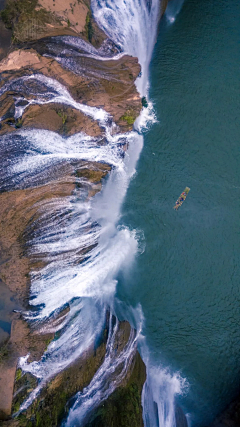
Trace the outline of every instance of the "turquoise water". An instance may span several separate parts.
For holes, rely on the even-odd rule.
[[[239,284],[240,280],[240,127],[239,115],[240,95],[240,67],[239,63],[240,37],[239,27],[240,5],[239,0],[192,0],[186,1],[176,21],[172,26],[162,20],[150,70],[150,96],[153,101],[158,121],[145,136],[145,143],[137,169],[137,174],[131,183],[123,209],[123,223],[134,229],[144,230],[146,251],[138,257],[129,276],[119,282],[118,296],[133,305],[141,303],[146,321],[144,331],[154,361],[187,378],[190,388],[181,399],[181,403],[192,421],[192,426],[206,426],[231,400],[239,390],[240,370],[240,330],[239,326],[240,300]],[[178,213],[173,210],[174,203],[186,185],[192,189]]]

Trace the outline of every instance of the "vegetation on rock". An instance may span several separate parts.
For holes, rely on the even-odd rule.
[[[37,0],[8,0],[5,8],[1,13],[1,17],[5,25],[8,29],[13,29],[14,25],[19,21],[21,15],[23,14],[27,16],[32,13],[35,8],[37,4]]]
[[[8,342],[5,342],[5,343],[1,345],[0,350],[0,364],[8,357],[9,353],[9,351]]]
[[[85,29],[87,39],[91,44],[92,40],[93,34],[92,15],[91,10],[89,10],[87,14],[86,20]]]
[[[127,110],[120,118],[120,120],[124,121],[129,125],[133,125],[135,120],[136,120],[137,114],[135,110],[131,108]]]
[[[144,97],[146,96],[142,97],[141,101],[142,103],[142,107],[147,108],[148,107],[148,103],[146,97]]]
[[[102,169],[100,169],[96,167],[94,168],[96,169],[86,168],[85,168],[77,170],[76,175],[76,176],[80,178],[84,178],[90,181],[91,182],[100,182],[102,178],[104,178],[107,174],[111,168],[107,165],[102,165],[106,168]]]
[[[54,60],[42,56],[47,46],[42,41],[35,41],[34,49],[29,49],[30,44],[25,44],[22,49],[14,50],[1,64],[2,85],[12,79],[37,73],[56,79],[65,85],[75,100],[91,106],[100,106],[105,109],[117,124],[124,129],[129,130],[141,110],[141,103],[133,81],[139,73],[140,69],[136,58],[125,56],[116,61],[100,61],[90,58],[78,59],[84,63],[85,74],[80,76],[62,67]],[[31,260],[26,250],[26,244],[37,221],[42,221],[37,207],[51,199],[70,195],[77,185],[85,185],[83,181],[88,180],[88,198],[101,189],[101,181],[111,169],[110,165],[100,163],[79,161],[61,165],[54,176],[48,176],[48,182],[39,182],[37,186],[23,190],[15,190],[1,194],[1,247],[9,262],[2,262],[0,275],[25,306],[28,299],[30,283],[29,272],[34,267],[36,271],[44,260]],[[102,362],[105,354],[105,338],[96,349],[90,349],[86,359],[81,359],[51,380],[28,410],[7,424],[22,427],[36,426],[41,427],[57,426],[67,412],[66,404],[73,395],[87,385]],[[68,136],[81,131],[98,138],[99,144],[105,144],[104,131],[97,122],[75,109],[62,104],[30,105],[25,109],[21,118],[15,120],[14,93],[9,91],[1,96],[1,111],[3,118],[1,125],[1,134],[15,131],[19,128],[43,128]],[[0,382],[0,391],[5,390],[4,380],[10,385],[7,399],[10,405],[3,407],[9,417],[12,401],[12,413],[16,413],[22,403],[37,385],[37,380],[29,374],[22,374],[22,370],[16,368],[18,357],[30,353],[30,361],[40,358],[53,336],[36,334],[29,328],[26,322],[15,313],[9,342],[2,346],[0,353],[1,370],[7,374]],[[36,0],[7,0],[5,9],[0,14],[6,27],[13,30],[13,42],[22,43],[35,40],[50,35],[76,34],[72,18],[80,1],[74,2],[71,14],[60,18],[51,9],[47,10]],[[126,404],[125,424],[135,419],[131,412],[136,412],[136,420],[141,418],[141,385],[136,377],[119,390],[119,395],[114,394],[113,401],[105,402],[109,409],[107,415],[102,413],[101,417],[111,420],[115,411],[119,411],[121,398]],[[82,27],[76,23],[84,38],[98,48],[107,37],[98,27],[86,2]],[[12,390],[15,381],[13,403]]]
[[[46,10],[42,8],[36,9],[37,4],[37,0],[8,0],[5,9],[1,13],[1,17],[6,27],[13,30],[13,42],[15,43],[22,42],[39,38],[42,34],[43,37],[46,27],[46,24],[54,23],[53,24],[59,23],[55,16]]]
[[[61,110],[59,110],[57,114],[58,114],[58,115],[62,120],[62,124],[64,125],[66,123],[67,119],[67,114],[65,113]]]
[[[118,388],[97,410],[93,415],[92,419],[86,427],[143,427],[141,397],[142,388],[146,378],[145,367],[144,363],[143,363],[139,354],[137,354],[133,370],[131,375],[126,385]]]

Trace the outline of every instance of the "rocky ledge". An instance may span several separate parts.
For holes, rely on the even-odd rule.
[[[94,375],[103,363],[106,350],[106,344],[108,336],[108,322],[106,322],[106,328],[103,335],[101,343],[95,349],[92,345],[80,359],[76,360],[72,365],[54,377],[42,390],[40,394],[30,407],[16,418],[2,423],[1,425],[5,427],[22,427],[37,426],[52,427],[60,425],[62,421],[67,415],[69,410],[68,405],[69,400],[78,392],[83,390],[91,381]],[[141,391],[146,378],[145,365],[136,351],[134,356],[131,360],[126,376],[120,385],[110,397],[104,402],[102,406],[96,409],[89,417],[88,426],[103,426],[110,425],[126,427],[143,427],[141,403]],[[37,384],[36,378],[27,373],[22,375],[21,369],[16,370],[13,394],[12,412],[16,413],[22,403]],[[114,345],[117,356],[124,348],[128,341],[131,328],[127,322],[120,322],[117,334],[115,338]]]
[[[140,72],[140,67],[136,58],[120,55],[117,61],[110,57],[119,50],[98,27],[93,18],[89,1],[78,0],[74,2],[66,0],[7,0],[5,7],[1,14],[2,20],[7,28],[12,31],[12,44],[7,56],[0,61],[0,99],[1,111],[0,135],[4,136],[25,129],[44,129],[56,132],[66,137],[81,132],[99,138],[99,144],[104,143],[104,129],[94,120],[77,109],[60,102],[41,104],[28,103],[30,95],[21,87],[20,95],[28,104],[23,110],[21,115],[16,118],[16,96],[19,96],[19,88],[12,87],[11,83],[23,77],[35,74],[56,80],[66,88],[73,100],[88,106],[101,107],[108,113],[116,125],[114,132],[124,132],[132,129],[133,122],[140,112],[142,104],[134,83]],[[5,190],[0,195],[0,245],[1,255],[0,276],[2,281],[11,291],[18,306],[23,310],[27,310],[30,287],[30,273],[33,269],[37,271],[47,260],[37,259],[30,255],[27,246],[31,232],[41,220],[42,212],[53,201],[70,196],[79,186],[79,178],[86,198],[91,197],[101,190],[102,182],[112,167],[96,162],[76,161],[70,163],[64,162],[45,180],[32,184],[29,188]],[[87,386],[104,359],[108,332],[107,323],[103,339],[97,348],[89,348],[85,355],[64,371],[54,377],[46,386],[27,411],[12,420],[11,415],[17,412],[21,403],[36,384],[36,379],[29,374],[23,374],[17,367],[19,357],[29,354],[31,361],[40,359],[47,346],[54,337],[53,333],[46,334],[27,323],[19,312],[12,313],[11,335],[1,343],[0,356],[0,419],[7,420],[1,425],[12,426],[57,426],[66,413],[66,404],[75,393]],[[131,415],[136,421],[134,425],[142,425],[140,396],[145,377],[145,366],[136,352],[126,377],[103,411],[94,415],[99,420],[111,418],[123,395],[127,396],[129,408],[119,415],[119,420]],[[83,47],[75,48],[75,68],[70,66],[66,57],[61,61],[52,54],[51,46],[55,43],[65,43],[56,37],[73,37],[92,47],[107,56],[104,61],[83,54]],[[121,322],[115,345],[120,349],[127,343],[130,328],[128,322]],[[66,314],[58,314],[57,322]],[[1,90],[10,83],[6,90]]]
[[[7,0],[1,18],[8,31],[12,31],[12,43],[7,55],[0,61],[0,137],[26,129],[43,129],[55,132],[65,137],[81,132],[97,138],[100,145],[104,143],[104,130],[99,123],[72,106],[62,102],[40,103],[31,102],[27,86],[10,85],[24,77],[36,74],[57,81],[66,88],[73,101],[86,105],[103,108],[116,125],[112,132],[119,133],[131,130],[134,122],[142,107],[142,101],[135,87],[135,81],[141,70],[136,58],[121,55],[112,60],[113,55],[120,52],[118,47],[99,29],[92,15],[89,0]],[[90,347],[82,357],[52,379],[42,390],[39,396],[25,412],[13,418],[21,404],[36,385],[36,379],[29,374],[24,374],[17,367],[19,357],[28,354],[31,361],[39,360],[50,342],[55,338],[53,333],[45,333],[25,321],[21,314],[21,310],[29,310],[30,273],[41,268],[48,261],[31,256],[28,250],[28,244],[32,231],[41,223],[43,211],[55,200],[71,196],[77,188],[88,199],[100,191],[104,180],[111,168],[108,164],[88,161],[64,162],[44,179],[40,178],[26,188],[5,190],[0,193],[0,248],[1,254],[0,277],[5,286],[10,289],[20,310],[11,315],[11,334],[0,343],[0,418],[3,426],[29,427],[34,426],[57,426],[67,414],[69,399],[89,384],[105,357],[107,337],[109,332],[107,319],[102,341],[95,347]],[[103,405],[94,411],[88,421],[88,426],[143,427],[141,400],[141,391],[146,378],[145,367],[136,349],[123,381]],[[120,352],[128,342],[131,326],[126,322],[121,322],[115,340],[116,351]],[[22,100],[22,115],[16,114],[16,99],[19,95]],[[58,323],[66,315],[67,307],[53,320]],[[76,43],[71,45],[71,54],[62,55],[61,51],[67,51],[69,41]],[[95,57],[85,54],[89,48],[94,49]],[[162,1],[162,14],[168,2]],[[105,61],[99,60],[98,54],[105,56]]]

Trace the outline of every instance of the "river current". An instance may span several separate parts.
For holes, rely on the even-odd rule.
[[[124,206],[124,225],[143,231],[145,239],[145,252],[137,257],[133,269],[122,277],[118,287],[118,297],[132,305],[141,304],[145,320],[143,331],[150,353],[151,365],[164,367],[171,374],[178,373],[186,381],[182,383],[182,393],[176,397],[189,415],[189,425],[201,427],[208,425],[239,391],[240,369],[239,294],[240,272],[240,224],[239,220],[240,204],[240,140],[239,107],[240,103],[239,30],[240,6],[238,1],[193,0],[185,2],[173,25],[164,19],[161,24],[150,68],[150,95],[158,120],[145,135],[144,146],[137,168],[137,175],[131,183]],[[192,189],[178,212],[173,210],[174,202],[187,185]]]

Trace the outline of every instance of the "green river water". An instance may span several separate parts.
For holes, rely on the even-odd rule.
[[[130,274],[118,285],[118,296],[133,305],[141,303],[145,319],[144,333],[154,362],[181,374],[188,382],[189,388],[181,399],[181,403],[190,416],[192,426],[205,426],[238,394],[240,377],[240,215],[240,122],[239,117],[240,95],[240,0],[186,0],[181,11],[173,25],[168,25],[166,21],[162,20],[150,70],[150,94],[158,120],[145,135],[144,147],[137,168],[137,174],[131,183],[123,209],[123,224],[144,232],[146,248],[143,254],[138,256]],[[187,185],[192,189],[178,213],[173,210],[174,202]]]

